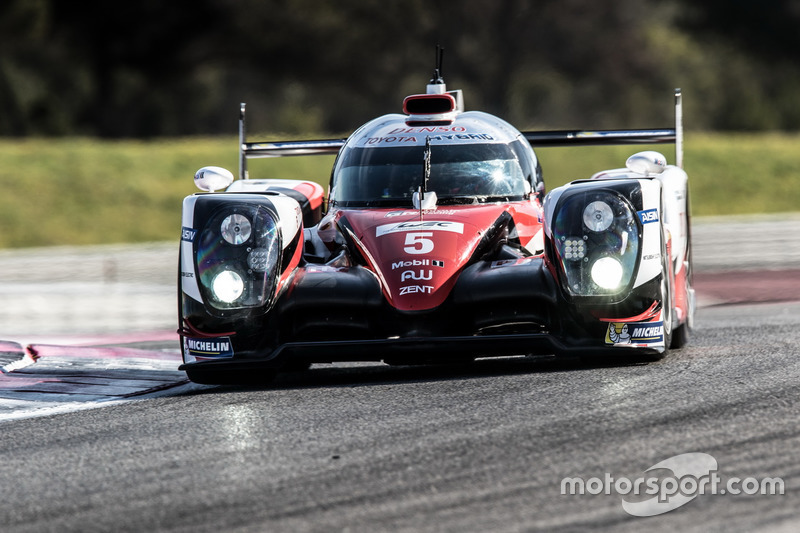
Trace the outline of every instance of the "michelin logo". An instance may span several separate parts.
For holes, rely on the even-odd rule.
[[[663,322],[646,322],[642,323],[609,323],[604,342],[608,345],[645,345],[663,343],[664,339]]]
[[[186,338],[184,344],[185,350],[187,354],[198,359],[207,359],[232,358],[234,354],[231,342],[228,337],[219,337],[221,338],[201,339]]]

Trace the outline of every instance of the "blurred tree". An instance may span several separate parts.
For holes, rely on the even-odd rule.
[[[348,132],[375,115],[399,110],[404,95],[423,90],[433,71],[435,45],[445,46],[444,77],[451,88],[464,88],[467,107],[497,113],[523,128],[601,128],[662,126],[671,123],[670,92],[679,85],[685,89],[690,127],[712,129],[799,129],[800,121],[800,67],[793,57],[799,37],[800,0],[534,0],[340,0],[334,3],[311,0],[143,0],[121,4],[84,0],[79,7],[54,0],[7,0],[0,5],[0,135],[50,135],[81,134],[111,137],[140,137],[234,132],[239,101],[247,101],[253,129],[287,133]]]

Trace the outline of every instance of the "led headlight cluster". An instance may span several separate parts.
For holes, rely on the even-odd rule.
[[[214,212],[197,238],[197,268],[202,292],[207,303],[220,310],[260,307],[269,303],[275,288],[282,251],[280,233],[276,220],[269,210],[262,206],[250,204],[224,205]]]
[[[612,295],[621,291],[631,282],[637,265],[639,249],[639,227],[634,210],[627,199],[614,190],[587,188],[563,197],[559,203],[553,225],[553,233],[555,249],[569,292],[576,296],[595,296]]]
[[[563,259],[571,261],[577,261],[584,260],[586,255],[586,247],[584,239],[581,237],[574,237],[570,238],[562,237],[563,247]]]

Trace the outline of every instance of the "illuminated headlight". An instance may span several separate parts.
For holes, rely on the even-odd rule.
[[[211,284],[212,290],[216,299],[227,304],[231,304],[241,297],[244,291],[244,282],[241,276],[236,272],[229,270],[223,270],[214,277]]]
[[[244,243],[250,238],[252,227],[250,220],[246,216],[239,214],[231,214],[224,219],[220,226],[220,234],[227,243],[234,245],[240,245]]]
[[[611,225],[614,220],[614,215],[610,206],[606,203],[602,201],[594,201],[587,205],[583,212],[583,221],[588,229],[595,232],[599,232],[607,230]]]
[[[271,304],[276,292],[282,256],[282,238],[276,215],[266,206],[253,203],[221,203],[220,207],[213,210],[195,240],[197,273],[203,300],[211,309],[219,312],[263,308]]]
[[[606,256],[599,259],[594,262],[591,268],[591,276],[593,281],[601,288],[609,290],[613,290],[618,288],[622,280],[624,274],[624,270],[621,264],[616,258]]]
[[[556,207],[552,225],[553,248],[554,256],[560,266],[562,285],[568,294],[578,297],[616,297],[632,282],[638,265],[640,245],[640,224],[635,210],[627,198],[612,188],[597,188],[593,185],[576,187],[562,196]]]

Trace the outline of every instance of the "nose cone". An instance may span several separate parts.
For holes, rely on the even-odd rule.
[[[450,293],[461,270],[466,266],[483,237],[483,232],[479,229],[488,227],[503,211],[502,205],[481,207],[458,207],[428,211],[408,210],[353,211],[346,215],[348,221],[355,231],[370,265],[381,280],[385,296],[391,305],[401,311],[416,311],[432,309],[442,304]],[[476,224],[479,220],[488,224]]]

